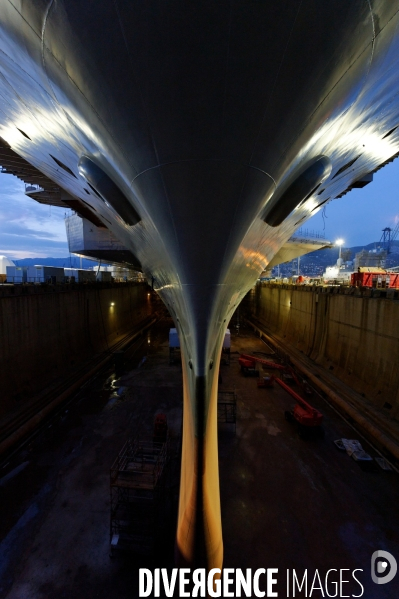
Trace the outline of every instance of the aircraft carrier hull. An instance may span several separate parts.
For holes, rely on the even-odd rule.
[[[180,334],[184,372],[184,444],[177,549],[187,562],[204,558],[209,566],[221,566],[222,548],[217,463],[216,406],[217,372],[222,338],[229,319],[246,292],[283,244],[303,222],[334,197],[357,185],[398,152],[399,90],[398,1],[337,0],[331,3],[293,0],[286,2],[144,2],[139,1],[88,3],[70,0],[29,3],[2,0],[0,23],[0,135],[16,153],[81,202],[132,252],[168,307]]]

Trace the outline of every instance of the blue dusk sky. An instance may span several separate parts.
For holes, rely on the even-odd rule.
[[[324,221],[321,212],[302,225],[304,230],[324,232],[326,238],[332,241],[342,238],[346,247],[365,245],[380,239],[382,229],[388,226],[393,228],[399,219],[399,159],[382,169],[374,175],[374,181],[363,189],[355,189],[340,199],[331,201],[326,207]],[[41,257],[65,257],[69,255],[63,216],[70,211],[64,209],[42,205],[24,195],[24,184],[14,176],[0,173],[0,253],[14,259]]]
[[[372,183],[361,189],[354,189],[341,198],[330,201],[326,206],[324,219],[321,211],[304,223],[303,229],[314,230],[325,234],[325,238],[333,242],[340,238],[344,240],[344,246],[349,247],[365,245],[380,240],[383,228],[387,227],[394,228],[399,220],[399,158],[374,174]]]
[[[71,214],[70,210],[42,205],[24,195],[25,187],[24,183],[12,175],[0,173],[0,255],[5,255],[11,259],[55,257],[65,257],[69,255],[64,220],[65,213]]]

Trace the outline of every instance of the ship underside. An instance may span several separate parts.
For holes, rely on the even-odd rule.
[[[292,0],[286,2],[208,1],[197,2],[109,1],[94,4],[68,0],[29,3],[2,0],[0,19],[0,135],[10,148],[78,201],[132,253],[167,306],[178,329],[182,351],[184,390],[183,454],[176,550],[178,562],[221,568],[223,557],[217,447],[217,386],[221,346],[227,324],[242,299],[284,243],[303,222],[343,192],[357,186],[399,151],[399,57],[398,18],[399,2],[390,0],[317,2]]]

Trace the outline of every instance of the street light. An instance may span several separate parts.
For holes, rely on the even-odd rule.
[[[339,252],[338,261],[337,263],[340,267],[341,263],[341,249],[344,243],[344,240],[340,238],[336,240],[335,245],[339,247]]]

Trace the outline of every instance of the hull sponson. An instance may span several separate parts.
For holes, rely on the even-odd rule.
[[[216,407],[217,375],[222,337],[228,321],[243,296],[294,230],[325,203],[399,152],[399,79],[398,0],[384,0],[253,2],[235,0],[205,1],[105,0],[95,3],[76,0],[41,0],[34,3],[0,0],[0,134],[19,154],[76,198],[83,198],[96,215],[137,258],[171,312],[181,337],[184,379],[184,422],[182,472],[177,549],[183,560],[221,566],[222,544],[217,459]],[[331,174],[280,223],[282,208],[270,226],[263,218],[284,189],[299,189],[295,182],[305,165],[322,155],[331,162]],[[131,227],[118,212],[118,201],[113,207],[87,188],[87,182],[77,169],[83,155],[91,159],[114,185],[142,220]]]

